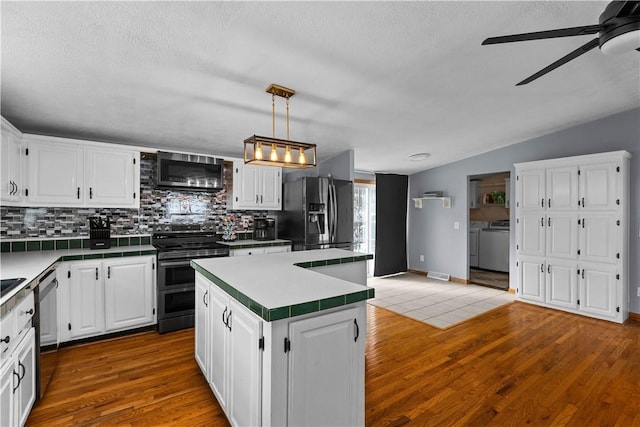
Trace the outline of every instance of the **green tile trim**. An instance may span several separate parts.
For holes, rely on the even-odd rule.
[[[70,261],[83,260],[83,256],[81,255],[68,255],[62,257],[62,261]]]
[[[315,300],[317,301],[312,301],[291,306],[291,317],[310,313],[315,312],[320,310],[320,306],[319,301]]]
[[[87,238],[73,238],[69,239],[52,239],[36,240],[32,239],[11,241],[1,241],[1,252],[29,252],[51,250],[86,249],[90,249],[90,240]],[[130,236],[119,238],[111,238],[111,247],[124,246],[138,246],[151,244],[151,236]]]
[[[295,263],[296,266],[303,268],[307,268],[320,267],[329,265],[344,264],[348,263],[364,261],[368,260],[373,259],[373,255],[368,254],[351,257],[347,257],[325,260],[321,260],[306,262]]]
[[[82,255],[84,261],[85,260],[97,259],[101,259],[104,257],[103,254],[99,253],[95,253],[97,254],[90,254]]]
[[[320,310],[324,310],[344,305],[346,305],[346,297],[344,296],[338,296],[336,297],[324,299],[319,301]]]
[[[107,253],[103,254],[103,258],[115,258],[122,257],[123,255],[123,253],[119,253],[115,252],[113,253]]]
[[[26,246],[24,241],[20,242],[12,242],[11,245],[11,252],[24,252]]]
[[[290,308],[289,306],[284,306],[286,307],[281,307],[273,309],[268,310],[267,317],[268,318],[264,320],[270,321],[274,321],[283,319],[291,317]]]
[[[365,300],[368,298],[368,292],[365,288],[365,290],[360,291],[346,295],[346,303],[349,304]]]

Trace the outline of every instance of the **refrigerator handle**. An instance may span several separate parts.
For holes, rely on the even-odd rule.
[[[328,220],[327,220],[329,239],[328,239],[330,243],[333,242],[333,187],[331,182],[329,180],[328,187],[328,197],[327,216]]]

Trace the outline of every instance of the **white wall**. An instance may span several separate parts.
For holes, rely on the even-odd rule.
[[[491,152],[411,175],[409,179],[409,198],[417,197],[427,190],[442,190],[452,197],[452,209],[443,209],[439,201],[423,201],[423,209],[416,209],[411,202],[408,214],[408,265],[410,269],[444,272],[459,278],[468,278],[468,203],[467,184],[468,176],[508,170],[514,175],[514,163],[620,150],[628,150],[632,155],[630,170],[630,269],[629,274],[630,312],[640,313],[640,298],[636,296],[636,289],[640,284],[640,108],[628,111],[568,129],[496,150]],[[511,282],[515,284],[515,234],[512,226],[511,241]],[[511,208],[511,222],[515,223],[515,210]],[[454,221],[460,222],[460,230],[454,230]],[[515,195],[515,188],[511,185],[511,200]],[[425,256],[425,262],[418,261],[421,254]]]

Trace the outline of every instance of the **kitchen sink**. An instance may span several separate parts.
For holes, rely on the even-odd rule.
[[[3,294],[7,293],[26,280],[25,278],[14,278],[10,279],[3,279],[1,280],[0,289],[0,295],[5,295]]]

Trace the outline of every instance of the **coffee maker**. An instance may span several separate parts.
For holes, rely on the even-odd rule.
[[[268,240],[275,240],[275,219],[271,218],[254,218],[254,226],[253,239],[263,241]]]

